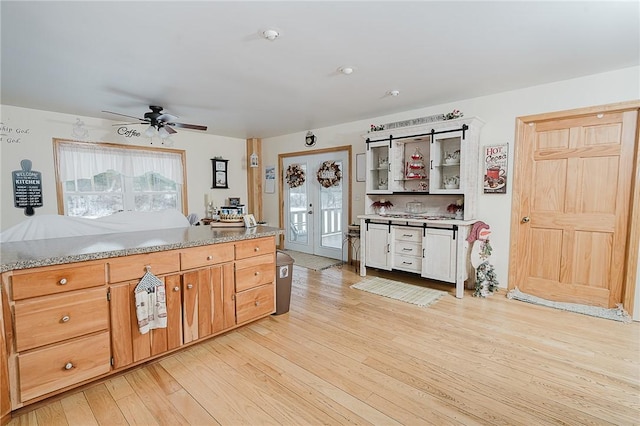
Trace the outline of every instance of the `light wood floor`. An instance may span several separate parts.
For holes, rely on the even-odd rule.
[[[506,299],[503,292],[486,299],[472,298],[470,291],[462,301],[453,296],[453,286],[433,285],[450,293],[431,307],[423,308],[348,288],[361,279],[348,267],[315,272],[295,266],[291,311],[287,314],[271,317],[78,391],[66,394],[14,418],[9,425],[120,425],[191,424],[195,425],[328,424],[418,425],[427,424],[486,424],[525,425],[560,424],[632,425],[640,423],[640,323],[626,324],[546,308]]]

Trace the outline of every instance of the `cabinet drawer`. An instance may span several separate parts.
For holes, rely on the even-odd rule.
[[[109,372],[110,364],[109,333],[106,331],[98,334],[79,338],[56,345],[18,355],[18,365],[20,381],[20,400],[24,402],[31,399]]]
[[[403,241],[420,243],[422,239],[422,229],[414,228],[394,227],[394,239],[398,241]]]
[[[180,267],[180,260],[179,251],[170,251],[133,255],[111,259],[107,262],[109,266],[109,282],[112,283],[142,278],[146,271],[146,267],[149,266],[151,271],[154,275],[160,275],[179,271]]]
[[[394,258],[394,263],[393,268],[410,272],[416,272],[420,273],[422,268],[422,258],[419,258],[407,256],[396,255]]]
[[[181,252],[180,256],[181,260],[181,269],[185,270],[199,267],[203,267],[226,262],[233,261],[234,257],[234,245],[231,243],[225,243],[192,248],[187,249]]]
[[[104,287],[95,289],[57,295],[31,300],[15,302],[15,333],[17,351],[22,351],[103,330],[108,330],[108,312],[107,289]]]
[[[273,256],[268,255],[269,261],[245,268],[238,269],[238,265],[236,265],[235,281],[236,291],[239,292],[251,288],[265,284],[272,283],[275,281],[275,264],[273,261]]]
[[[409,256],[422,257],[422,245],[417,243],[412,242],[400,241],[396,241],[394,247],[394,253],[398,255]]]
[[[269,284],[245,291],[236,294],[236,313],[237,323],[240,324],[275,312],[275,289],[274,284]]]
[[[243,259],[254,256],[271,253],[275,253],[275,241],[274,237],[269,237],[265,238],[251,239],[235,243],[235,259]]]
[[[19,300],[27,298],[60,293],[75,290],[103,285],[105,284],[105,267],[104,263],[94,263],[89,265],[77,264],[66,265],[63,267],[52,267],[32,269],[27,272],[18,271],[11,277],[13,300]]]

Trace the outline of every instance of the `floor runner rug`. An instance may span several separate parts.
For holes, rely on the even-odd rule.
[[[373,277],[364,280],[351,286],[352,288],[368,292],[424,307],[431,305],[448,293],[446,292],[416,285],[400,282],[378,277]]]
[[[341,260],[318,256],[296,251],[290,250],[281,250],[285,253],[292,257],[294,261],[294,265],[300,266],[309,269],[317,271],[323,270],[343,263]]]
[[[620,307],[616,308],[605,308],[593,306],[572,303],[551,301],[525,293],[516,288],[507,292],[507,298],[544,306],[566,311],[623,322],[631,322],[632,320],[629,314]]]

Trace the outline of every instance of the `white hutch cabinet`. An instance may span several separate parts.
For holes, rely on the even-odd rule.
[[[463,297],[464,282],[468,277],[468,245],[466,239],[475,218],[477,200],[482,187],[479,152],[479,132],[484,122],[476,118],[462,118],[416,126],[366,133],[366,178],[365,215],[360,216],[361,224],[361,275],[365,276],[367,267],[416,273],[424,277],[456,284],[456,297]],[[455,215],[447,211],[447,206],[460,200],[464,200],[463,218],[455,220]],[[393,203],[382,212],[373,205],[377,200]]]

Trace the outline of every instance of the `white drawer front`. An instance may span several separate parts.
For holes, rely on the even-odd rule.
[[[400,255],[394,255],[394,264],[392,268],[405,271],[412,272],[420,273],[422,265],[422,259],[417,257],[404,256]]]
[[[398,255],[416,257],[422,257],[422,245],[419,243],[410,242],[402,241],[396,241],[394,247],[394,254]]]
[[[397,226],[393,228],[394,238],[397,241],[402,241],[420,243],[422,239],[422,229],[418,228],[414,228],[398,227]]]

